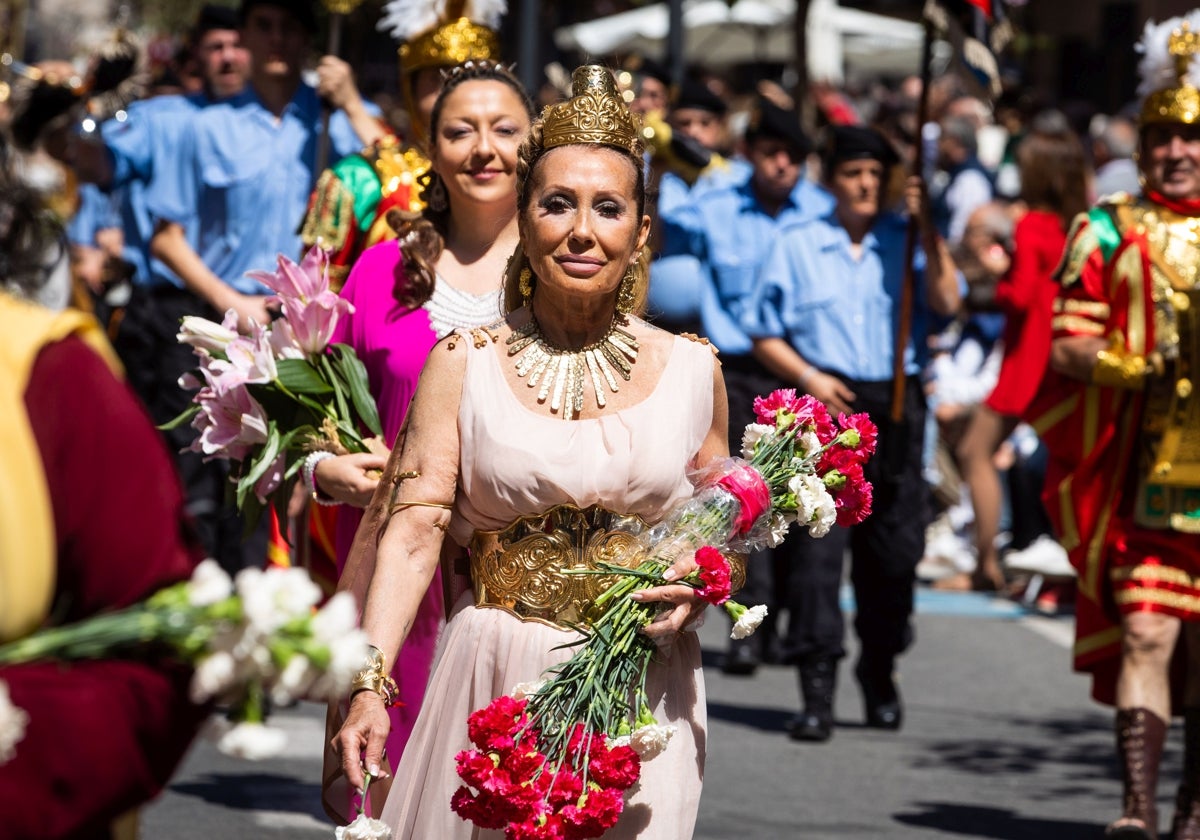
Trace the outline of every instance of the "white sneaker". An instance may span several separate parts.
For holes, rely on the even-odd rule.
[[[1058,542],[1048,535],[1042,535],[1024,549],[1017,551],[1009,551],[1003,557],[1002,562],[1006,569],[1015,572],[1043,575],[1047,578],[1073,578],[1077,575],[1074,568],[1070,563],[1067,553]]]

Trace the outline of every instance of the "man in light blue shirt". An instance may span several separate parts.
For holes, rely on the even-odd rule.
[[[168,115],[167,105],[155,109],[160,117],[177,116],[186,129],[157,131],[158,124],[147,126],[153,144],[149,149],[114,133],[114,172],[152,168],[145,190],[145,206],[156,227],[149,252],[165,266],[156,276],[168,278],[151,291],[158,313],[142,333],[147,340],[174,347],[163,355],[162,370],[193,366],[189,351],[173,339],[181,316],[197,315],[218,320],[228,308],[238,311],[242,328],[269,319],[264,287],[244,275],[248,270],[273,270],[279,253],[298,259],[302,248],[298,231],[313,183],[322,112],[317,90],[300,79],[315,22],[311,3],[279,0],[244,0],[237,16],[239,42],[248,55],[249,85],[220,100],[193,102],[190,114]],[[190,511],[198,521],[204,542],[227,570],[265,562],[266,529],[243,541],[241,519],[224,501],[228,476],[214,474],[212,462],[195,471],[193,483],[185,471]],[[329,97],[339,109],[329,121],[335,157],[360,149],[364,141],[355,132],[374,129],[374,122],[348,78],[348,67],[340,85],[334,85]],[[162,387],[164,403],[171,402],[176,414],[191,397],[176,387]],[[322,62],[323,73],[333,58]],[[139,158],[137,148],[151,158]]]
[[[880,428],[879,449],[866,467],[866,476],[874,488],[873,514],[854,528],[836,528],[822,540],[794,534],[782,548],[787,554],[789,623],[785,653],[798,664],[804,710],[789,729],[796,740],[825,741],[831,736],[837,663],[844,654],[844,624],[839,599],[844,551],[850,547],[861,653],[855,672],[863,691],[867,726],[896,729],[902,724],[902,708],[893,678],[896,657],[910,645],[915,567],[923,555],[926,492],[921,471],[925,405],[918,375],[925,348],[925,325],[930,314],[952,315],[961,301],[960,280],[946,247],[925,212],[920,179],[910,179],[906,196],[910,212],[917,212],[924,252],[915,259],[912,330],[904,350],[905,399],[903,423],[891,422],[894,345],[900,313],[900,294],[906,276],[905,219],[882,211],[887,172],[897,157],[879,132],[859,127],[834,127],[822,155],[824,184],[837,202],[829,214],[782,229],[762,268],[753,297],[743,314],[742,325],[754,341],[754,354],[784,382],[821,400],[834,414],[867,412]]]
[[[302,247],[298,230],[313,184],[323,108],[315,88],[302,81],[301,73],[315,25],[311,3],[277,0],[244,0],[240,10],[242,44],[250,54],[250,84],[242,93],[196,112],[172,176],[147,197],[147,207],[159,223],[151,248],[203,302],[219,313],[235,308],[244,328],[252,321],[266,322],[270,317],[262,285],[244,275],[250,270],[272,270],[280,253],[298,259]],[[332,161],[358,150],[373,137],[362,137],[373,121],[355,92],[330,119]],[[194,225],[194,243],[184,232]]]
[[[801,129],[798,113],[780,108],[764,98],[753,106],[744,138],[744,156],[752,168],[750,176],[741,183],[715,189],[698,196],[664,224],[664,257],[652,265],[651,304],[661,301],[664,291],[662,269],[681,259],[695,260],[690,280],[695,290],[686,296],[696,300],[701,332],[719,349],[730,409],[730,452],[740,452],[742,431],[754,420],[753,399],[777,387],[779,382],[751,355],[752,343],[738,321],[753,291],[761,264],[782,226],[827,214],[833,208],[832,196],[803,177],[804,167],[812,145]],[[753,673],[761,659],[772,657],[773,627],[766,627],[749,639],[732,642],[722,668],[728,673],[747,675]],[[773,619],[777,602],[771,551],[763,550],[748,558],[746,601],[768,605]],[[678,295],[682,290],[674,283],[670,293]]]

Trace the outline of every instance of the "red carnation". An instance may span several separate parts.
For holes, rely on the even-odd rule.
[[[872,485],[864,478],[861,465],[855,464],[848,467],[843,472],[847,480],[843,487],[832,493],[837,511],[837,524],[845,527],[862,522],[871,512],[873,493]]]
[[[606,831],[615,825],[623,810],[624,800],[622,792],[613,788],[593,789],[589,790],[578,806],[568,806],[562,810],[562,818],[567,830],[567,837],[571,840],[600,837]]]
[[[797,417],[797,434],[804,431],[811,431],[815,433],[822,444],[827,444],[834,439],[838,431],[827,409],[823,403],[810,395],[805,395],[798,400],[794,412]]]
[[[860,462],[865,462],[876,450],[878,434],[878,428],[866,413],[847,415],[843,413],[839,415],[838,421],[843,430],[839,437],[839,442],[854,452]]]
[[[469,821],[482,828],[497,829],[503,829],[508,823],[507,815],[484,802],[465,786],[459,788],[453,795],[451,799],[451,809],[465,821]]]
[[[528,722],[525,716],[526,699],[519,700],[506,695],[495,699],[486,708],[473,712],[468,718],[468,733],[472,742],[481,749],[489,751],[509,749],[514,746],[516,733]]]
[[[589,772],[592,779],[603,787],[614,788],[622,791],[632,786],[639,779],[641,762],[635,750],[628,746],[609,747],[602,743],[598,743],[590,752]]]
[[[542,818],[534,818],[518,823],[514,823],[508,826],[505,832],[505,840],[565,840],[569,836],[565,833],[562,818],[558,815],[552,814]]]
[[[766,397],[755,397],[753,406],[758,422],[769,425],[775,425],[777,421],[777,416],[781,411],[791,415],[797,415],[798,400],[795,389],[778,389],[773,391]]]
[[[839,445],[834,445],[825,450],[818,464],[817,473],[822,476],[834,470],[844,473],[852,466],[862,464],[855,451]]]
[[[698,573],[702,586],[696,588],[696,595],[714,606],[720,606],[728,600],[731,594],[731,575],[729,562],[718,550],[710,546],[704,546],[695,552],[695,559],[699,567]]]

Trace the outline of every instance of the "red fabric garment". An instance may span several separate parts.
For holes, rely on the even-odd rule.
[[[201,555],[185,523],[182,492],[163,441],[131,392],[82,341],[73,337],[44,348],[35,364],[24,398],[45,469],[55,521],[59,560],[52,622],[63,624],[131,604],[188,576]],[[0,765],[0,836],[6,840],[108,837],[111,820],[154,796],[164,786],[207,714],[187,700],[188,670],[162,664],[107,660],[72,664],[40,663],[0,668],[0,679],[8,683],[13,702],[29,714],[30,722],[13,760]]]
[[[1111,541],[1129,527],[1122,505],[1130,495],[1142,414],[1142,393],[1090,385],[1048,370],[1027,416],[1050,450],[1043,499],[1058,536],[1078,574],[1074,668],[1092,674],[1094,699],[1112,704],[1120,661],[1121,635],[1110,582]],[[1123,231],[1121,241],[1107,263],[1086,221],[1074,228],[1070,248],[1088,252],[1079,258],[1079,279],[1066,277],[1058,300],[1093,307],[1100,303],[1109,311],[1060,320],[1053,329],[1052,338],[1076,335],[1111,335],[1120,330],[1129,351],[1142,354],[1154,346],[1153,306],[1146,240],[1136,229]],[[1132,249],[1140,258],[1129,263],[1120,258]]]
[[[1058,214],[1031,209],[1017,223],[1014,235],[1014,252],[1010,270],[997,284],[995,300],[1005,313],[1004,356],[996,385],[986,401],[987,405],[999,414],[1015,417],[1022,416],[1035,396],[1049,359],[1051,336],[1051,312],[1058,285],[1053,275],[1061,259],[1066,241],[1066,232]]]

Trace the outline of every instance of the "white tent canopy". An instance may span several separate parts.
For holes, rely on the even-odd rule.
[[[840,82],[847,76],[886,73],[918,73],[922,31],[921,24],[839,7],[836,0],[811,0],[805,30],[809,77],[813,79]],[[731,5],[723,0],[684,0],[685,60],[715,68],[741,63],[758,62],[789,63],[794,57],[794,34],[795,0],[739,0]],[[556,45],[564,49],[574,49],[590,57],[629,52],[662,57],[669,30],[669,13],[666,3],[660,3],[559,29],[555,34]]]

